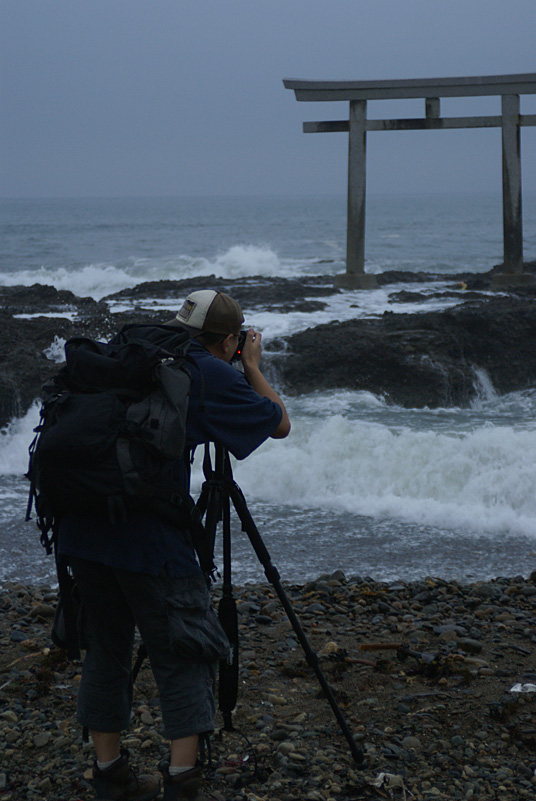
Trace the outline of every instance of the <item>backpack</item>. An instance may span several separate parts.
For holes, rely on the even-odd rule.
[[[188,355],[189,336],[187,332],[164,325],[125,325],[107,344],[78,336],[65,343],[66,364],[42,390],[41,418],[31,445],[27,477],[30,481],[27,521],[34,506],[42,543],[50,554],[61,515],[68,511],[106,514],[112,522],[124,522],[130,510],[150,509],[186,529],[196,507],[187,490],[178,485],[176,464],[185,457],[185,430],[191,379]]]

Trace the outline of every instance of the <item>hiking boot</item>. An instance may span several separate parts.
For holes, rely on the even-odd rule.
[[[225,801],[224,797],[218,794],[207,794],[200,789],[201,785],[201,767],[197,766],[175,776],[169,775],[169,763],[163,762],[160,766],[164,781],[164,790],[163,801],[206,801]]]
[[[96,792],[96,801],[151,801],[160,793],[160,781],[156,776],[148,775],[136,776],[128,763],[129,756],[127,750],[122,750],[120,759],[107,769],[100,770],[95,762],[93,768],[93,785]]]

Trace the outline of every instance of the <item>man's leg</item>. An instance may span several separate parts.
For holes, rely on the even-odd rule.
[[[192,736],[171,740],[170,767],[194,767],[196,763],[198,750],[198,744],[199,738],[197,734]]]
[[[201,661],[191,654],[191,642],[177,642],[176,615],[185,614],[186,641],[193,626],[203,626],[203,615],[210,602],[205,582],[201,575],[182,579],[172,579],[164,574],[158,577],[147,577],[143,588],[138,585],[135,595],[130,587],[131,577],[125,573],[120,578],[125,596],[130,600],[141,636],[146,647],[160,695],[164,732],[171,744],[170,761],[160,764],[164,780],[164,801],[173,801],[184,798],[207,799],[200,791],[201,767],[197,762],[199,734],[213,730],[215,708],[214,695],[217,661]]]
[[[202,575],[173,579],[165,574],[157,577],[145,576],[141,582],[133,580],[134,574],[118,570],[118,578],[125,596],[131,607],[139,630],[147,651],[159,691],[165,735],[173,744],[173,763],[178,759],[186,759],[190,764],[194,764],[198,735],[213,729],[215,708],[214,695],[217,661],[207,662],[191,653],[191,643],[177,642],[174,621],[175,615],[187,614],[183,626],[186,636],[198,627],[197,619],[201,619],[202,627],[204,609],[211,601]]]
[[[135,626],[134,617],[125,599],[113,569],[102,564],[80,559],[72,559],[73,572],[81,598],[81,630],[82,644],[86,651],[78,699],[78,723],[97,734],[97,739],[108,754],[110,742],[114,743],[118,732],[128,728],[132,701],[132,656]],[[98,736],[111,734],[112,738]]]
[[[90,735],[94,745],[98,763],[110,763],[120,757],[120,732],[114,733],[102,732],[91,730]]]
[[[132,698],[132,653],[134,637],[134,619],[121,590],[113,569],[101,564],[79,559],[72,559],[72,567],[82,603],[82,644],[86,651],[78,700],[78,722],[90,730],[97,757],[93,767],[93,783],[98,799],[128,799],[132,801],[152,801],[160,792],[160,783],[157,777],[148,775],[136,776],[129,766],[128,753],[120,750],[120,731],[129,727]]]

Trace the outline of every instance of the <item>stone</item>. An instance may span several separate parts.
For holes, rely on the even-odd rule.
[[[35,747],[40,748],[46,746],[50,742],[51,736],[51,732],[45,731],[47,732],[41,732],[37,734],[33,737],[33,743]]]
[[[343,388],[364,390],[385,396],[394,403],[411,408],[463,405],[476,396],[473,367],[484,365],[493,384],[501,393],[532,386],[536,381],[536,330],[533,323],[536,312],[531,298],[505,299],[495,297],[481,302],[464,304],[442,312],[430,312],[418,315],[385,314],[378,320],[356,319],[338,323],[329,323],[295,334],[288,339],[288,349],[281,367],[286,386],[294,393]],[[523,368],[525,359],[530,366],[526,374]],[[513,327],[507,332],[500,327],[505,325]]]
[[[412,749],[416,751],[420,751],[422,747],[421,741],[418,737],[410,736],[406,736],[402,741],[402,747],[405,749]]]
[[[19,718],[18,717],[14,711],[10,710],[6,710],[6,711],[0,713],[0,718],[7,721],[11,723],[17,723]]]
[[[271,693],[273,694],[268,694],[267,699],[269,702],[277,706],[282,706],[287,704],[287,699],[281,696]]]
[[[17,630],[15,630],[10,633],[10,640],[13,642],[23,642],[23,641],[28,639],[28,634],[27,636],[24,632]]]
[[[54,617],[55,612],[55,608],[48,604],[39,604],[31,609],[30,614],[31,617],[39,617],[50,618]]]
[[[461,650],[468,652],[466,653],[477,654],[482,651],[482,643],[473,639],[469,638],[462,638],[457,640],[457,647]]]
[[[47,794],[52,792],[53,789],[53,785],[50,777],[46,777],[46,778],[39,782],[38,786],[40,791]]]

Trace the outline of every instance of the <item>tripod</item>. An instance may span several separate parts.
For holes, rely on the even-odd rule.
[[[238,686],[238,626],[236,606],[232,596],[231,573],[231,502],[258,558],[263,567],[267,579],[273,587],[285,611],[289,621],[304,652],[307,662],[313,670],[349,746],[351,754],[355,762],[362,766],[365,754],[357,747],[346,721],[320,667],[318,657],[311,648],[299,621],[281,584],[280,576],[274,565],[251,515],[244,496],[238,484],[234,481],[228,451],[221,445],[215,442],[215,459],[213,467],[208,444],[205,449],[204,468],[205,479],[197,505],[201,517],[205,515],[205,527],[209,548],[213,549],[218,522],[223,522],[223,585],[219,611],[221,621],[231,644],[231,658],[227,665],[223,664],[220,669],[220,709],[223,715],[225,729],[232,730],[231,714],[236,703]]]

